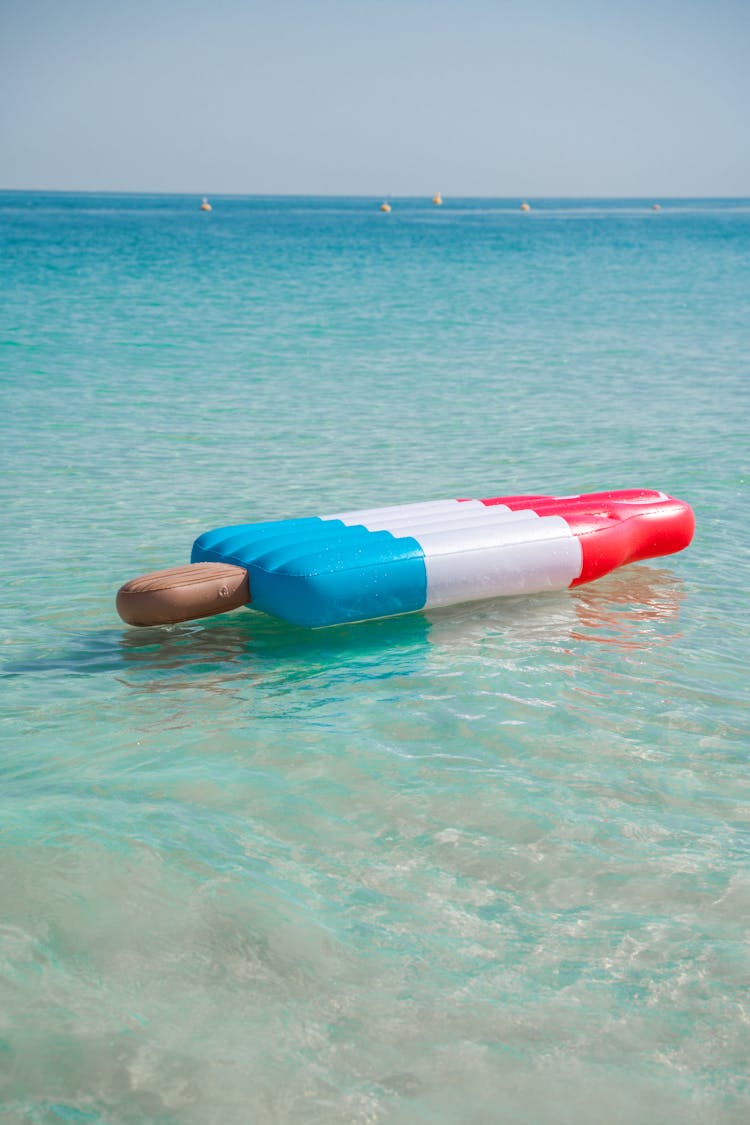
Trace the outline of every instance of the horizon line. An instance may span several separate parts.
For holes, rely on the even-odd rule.
[[[315,198],[320,199],[400,199],[404,200],[431,199],[435,192],[382,193],[358,192],[329,193],[325,192],[270,192],[266,191],[252,192],[191,190],[95,188],[58,188],[0,187],[0,194],[91,195],[204,197],[232,199],[286,198],[291,199]],[[673,194],[655,192],[648,194],[556,194],[534,193],[525,194],[449,193],[443,199],[479,199],[509,201],[534,199],[539,201],[552,200],[630,200],[645,201],[658,199],[685,200],[741,200],[750,199],[750,194]]]

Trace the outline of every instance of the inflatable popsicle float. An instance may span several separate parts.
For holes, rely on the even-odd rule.
[[[117,592],[117,610],[126,623],[138,626],[161,625],[209,616],[245,605],[299,626],[319,627],[367,620],[477,600],[565,589],[596,579],[623,565],[680,551],[691,543],[695,518],[689,505],[657,490],[631,490],[558,497],[536,495],[438,500],[317,516],[229,526],[203,533],[193,544],[191,564],[149,574],[129,581]]]

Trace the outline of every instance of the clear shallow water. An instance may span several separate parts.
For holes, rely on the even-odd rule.
[[[156,1122],[741,1122],[750,1115],[747,605],[747,497],[750,203],[739,201],[612,201],[541,201],[525,216],[514,201],[396,201],[389,216],[373,200],[217,199],[209,216],[189,197],[0,194],[2,438],[2,785],[0,789],[0,1103],[7,1121]],[[449,496],[656,486],[694,504],[696,541],[684,554],[627,569],[574,592],[490,603],[309,634],[247,612],[162,630],[128,631],[114,614],[113,593],[130,576],[185,560],[198,532],[225,523]]]

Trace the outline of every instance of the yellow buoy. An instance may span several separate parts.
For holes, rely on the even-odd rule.
[[[528,202],[522,202],[520,206],[520,210],[524,212],[528,212],[532,209],[531,208]]]
[[[203,211],[209,212],[212,210],[212,206],[208,201],[206,197],[204,197],[199,208]]]
[[[432,199],[432,203],[435,205],[442,205],[443,201],[441,194],[438,191]]]
[[[388,202],[383,202],[380,206],[380,212],[391,212],[391,206]]]

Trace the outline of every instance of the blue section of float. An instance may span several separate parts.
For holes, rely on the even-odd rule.
[[[316,517],[225,527],[202,534],[193,545],[191,561],[225,562],[248,569],[252,607],[298,625],[317,627],[422,610],[426,600],[426,573],[423,549],[413,537],[397,537],[386,531],[370,531],[361,525],[349,526],[340,521]]]

